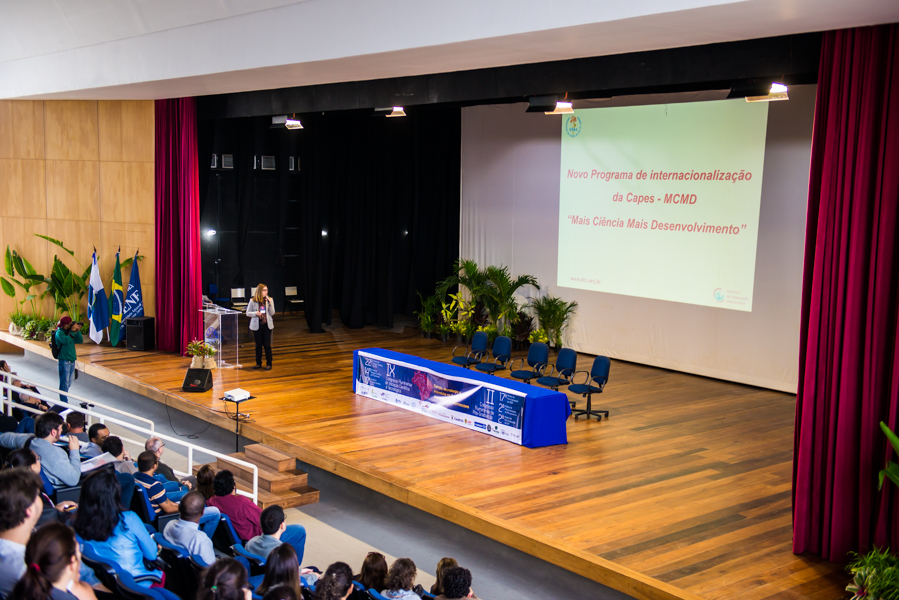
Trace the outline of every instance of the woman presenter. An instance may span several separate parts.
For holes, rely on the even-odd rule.
[[[262,369],[262,352],[264,347],[266,358],[265,370],[272,370],[272,355],[271,344],[273,325],[273,316],[275,312],[273,300],[268,295],[267,285],[259,284],[256,289],[254,294],[248,304],[246,313],[250,319],[250,329],[254,334],[256,346],[256,365],[252,369]]]

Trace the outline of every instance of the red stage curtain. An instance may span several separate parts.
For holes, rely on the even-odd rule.
[[[162,350],[184,353],[189,342],[194,339],[202,339],[202,320],[199,312],[202,302],[202,277],[201,266],[198,159],[196,103],[194,97],[155,101],[155,165],[156,315],[157,346]]]
[[[850,550],[867,550],[874,544],[899,549],[899,493],[888,484],[878,493],[877,475],[891,451],[878,425],[881,420],[896,428],[899,393],[899,337],[896,330],[899,307],[899,220],[896,215],[899,196],[899,26],[890,25],[825,33],[823,37],[811,160],[801,325],[800,370],[795,429],[793,488],[794,553],[812,552],[832,561],[845,561]]]

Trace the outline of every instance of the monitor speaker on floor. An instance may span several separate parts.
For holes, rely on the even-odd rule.
[[[130,350],[151,350],[155,348],[155,321],[153,317],[133,317],[125,319],[126,335],[126,348]]]
[[[208,369],[196,369],[190,368],[188,371],[182,386],[182,390],[186,392],[205,392],[211,390],[213,385],[212,378],[212,371]]]

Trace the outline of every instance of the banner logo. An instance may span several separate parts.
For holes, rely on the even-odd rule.
[[[577,137],[581,131],[582,126],[581,121],[576,115],[570,115],[565,122],[564,128],[569,137]]]
[[[720,303],[725,301],[725,294],[723,289],[722,288],[718,288],[713,292],[713,296],[716,301]]]

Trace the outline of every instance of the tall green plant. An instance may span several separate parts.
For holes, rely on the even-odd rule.
[[[878,490],[882,489],[886,477],[890,480],[897,486],[899,486],[899,465],[891,460],[887,464],[886,468],[879,472]],[[884,422],[880,422],[880,426],[893,448],[897,455],[899,455],[899,438]]]
[[[0,284],[5,294],[15,299],[22,308],[27,301],[31,308],[31,315],[39,317],[41,304],[46,292],[38,294],[36,287],[44,283],[44,277],[37,273],[31,264],[23,257],[7,246],[4,261],[4,269],[8,277],[0,277]],[[24,296],[23,300],[17,300],[16,285],[24,291]],[[16,312],[22,312],[21,308]]]
[[[465,289],[468,293],[471,302],[474,306],[481,301],[485,292],[485,287],[487,284],[487,277],[485,271],[481,270],[475,261],[460,258],[454,264],[452,274],[444,280],[438,283],[436,289],[436,293],[442,301],[452,287],[458,286]]]
[[[68,314],[75,321],[80,321],[82,316],[81,307],[81,302],[88,289],[88,284],[90,272],[90,267],[86,267],[78,260],[73,251],[65,247],[62,242],[48,236],[37,234],[34,235],[59,247],[74,258],[83,271],[81,276],[70,269],[55,255],[53,267],[49,277],[42,279],[47,286],[47,292],[54,301],[55,309],[55,317],[64,312]]]
[[[504,329],[517,321],[519,308],[518,304],[514,296],[517,289],[529,284],[539,290],[539,286],[536,278],[530,275],[521,275],[513,279],[509,268],[505,266],[489,266],[484,271],[487,281],[484,294],[485,305],[493,323],[500,329]]]
[[[553,341],[554,346],[558,348],[562,346],[562,335],[569,325],[572,318],[576,313],[579,304],[575,301],[567,302],[550,294],[540,298],[532,298],[528,305],[534,312],[539,322],[540,326],[546,333],[549,339]]]

